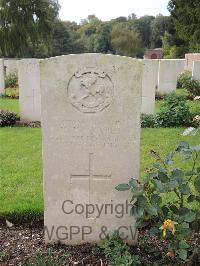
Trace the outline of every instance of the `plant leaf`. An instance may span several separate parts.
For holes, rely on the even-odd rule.
[[[160,181],[161,179],[161,182],[166,183],[168,181],[168,177],[167,174],[164,173],[160,171],[158,173],[158,177]]]
[[[181,249],[186,249],[190,247],[185,240],[181,240],[179,243],[180,250]]]
[[[129,186],[133,188],[137,188],[138,186],[138,181],[136,179],[132,178],[129,180]]]
[[[187,195],[191,193],[190,189],[188,185],[189,184],[183,184],[180,186],[180,190],[182,194]]]
[[[184,149],[188,149],[189,148],[189,144],[188,143],[184,141],[180,141],[177,145],[177,150],[179,151],[184,148]]]
[[[199,193],[200,191],[200,175],[198,175],[195,180],[194,183],[195,188]]]
[[[196,196],[194,195],[190,195],[187,199],[188,204],[189,203],[193,202],[196,198]]]
[[[179,258],[185,261],[187,258],[187,250],[183,249],[180,249],[178,252]]]
[[[185,214],[184,218],[184,222],[185,221],[189,223],[193,222],[196,218],[196,213],[195,213],[191,211],[189,213]]]
[[[125,191],[130,189],[130,188],[129,184],[128,184],[122,183],[124,184],[120,184],[115,187],[116,190],[121,191]]]

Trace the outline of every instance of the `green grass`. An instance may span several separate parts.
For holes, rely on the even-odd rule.
[[[0,128],[0,159],[1,163],[0,204],[0,215],[10,215],[14,214],[21,215],[26,215],[27,213],[38,214],[43,213],[42,176],[41,140],[41,129],[35,128]],[[151,167],[154,160],[149,154],[151,149],[158,151],[163,155],[167,153],[175,147],[176,143],[180,140],[184,140],[188,141],[192,144],[200,143],[200,135],[183,137],[180,135],[184,130],[180,128],[161,128],[159,129],[142,129],[141,142],[141,175],[143,176],[146,167]],[[183,163],[179,160],[177,165],[182,166],[191,167],[191,165]]]
[[[18,99],[14,99],[6,98],[1,97],[0,100],[0,109],[9,110],[17,113],[18,115],[19,113],[19,101]]]
[[[19,214],[26,213],[40,213],[43,209],[42,186],[42,169],[41,146],[41,129],[21,128],[0,128],[0,151],[1,171],[1,175],[0,212],[10,214],[15,213]]]
[[[18,115],[19,113],[19,100],[17,99],[8,98],[0,97],[0,109],[2,109],[12,111],[17,113]],[[4,93],[8,96],[13,96],[11,95],[19,96],[19,89],[17,88],[6,88],[6,93]]]

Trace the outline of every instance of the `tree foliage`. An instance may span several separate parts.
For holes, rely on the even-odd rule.
[[[198,0],[170,0],[168,7],[169,10],[171,14],[178,36],[183,40],[189,43],[190,47],[194,50],[200,51],[200,1]]]
[[[58,14],[59,6],[57,0],[17,0],[0,0],[0,40],[1,38],[0,47],[1,53],[5,56],[9,56],[14,54],[16,56],[26,56],[29,52],[30,44],[36,46],[40,40],[47,43],[50,38],[52,31],[52,23]]]
[[[128,29],[129,28],[118,27],[120,26],[115,26],[112,31],[111,34],[111,44],[116,54],[128,56],[135,56],[136,54],[137,49],[139,46],[139,41],[137,33]]]
[[[172,24],[171,19],[169,16],[157,15],[155,19],[151,21],[151,47],[162,47],[162,36],[164,36],[165,32],[169,33],[171,32],[173,27]]]
[[[133,13],[127,17],[122,16],[105,22],[101,20],[94,15],[90,15],[79,24],[75,22],[65,21],[61,21],[58,17],[59,5],[57,0],[0,0],[0,56],[5,57],[31,57],[42,58],[72,53],[88,53],[86,52],[110,53],[142,58],[146,49],[163,47],[165,58],[182,58],[188,52],[193,52],[200,51],[200,13],[200,4],[199,0],[171,0],[168,7],[172,16],[164,16],[160,14],[156,17],[146,15],[139,18]]]
[[[149,16],[145,15],[147,16],[143,16],[138,19],[129,21],[131,28],[133,28],[139,35],[142,47],[149,48],[151,47],[151,39],[152,35],[151,30],[151,23],[155,18],[153,16]]]

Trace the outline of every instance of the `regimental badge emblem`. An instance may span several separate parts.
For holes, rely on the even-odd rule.
[[[110,105],[113,100],[113,84],[109,76],[104,72],[87,70],[89,71],[76,72],[72,77],[69,82],[68,87],[68,97],[71,103],[75,108],[81,112],[86,113],[95,113],[100,112]]]

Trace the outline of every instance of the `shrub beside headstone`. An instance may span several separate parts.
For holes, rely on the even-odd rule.
[[[186,102],[186,100],[183,96],[179,96],[174,93],[171,93],[171,94],[167,96],[165,101],[157,115],[156,122],[158,127],[171,127],[182,126],[186,126],[190,125],[192,118],[189,107]]]
[[[11,126],[15,124],[18,119],[18,117],[16,113],[15,112],[11,112],[7,110],[0,110],[0,127]]]

